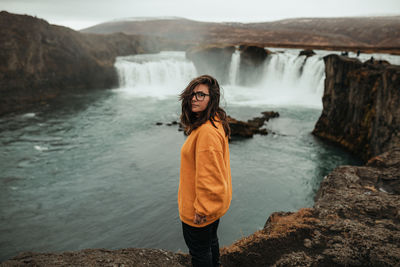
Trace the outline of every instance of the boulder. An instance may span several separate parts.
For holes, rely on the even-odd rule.
[[[247,122],[237,120],[229,116],[228,116],[230,128],[231,130],[231,137],[236,138],[234,137],[248,138],[253,137],[254,134],[268,135],[268,131],[264,128],[260,128],[263,127],[265,122],[269,120],[270,118],[274,118],[279,117],[279,112],[269,111],[266,112],[262,112],[263,116],[261,117],[256,117],[247,121]]]

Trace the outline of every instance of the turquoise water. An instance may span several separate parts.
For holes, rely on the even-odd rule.
[[[186,137],[176,127],[164,124],[179,119],[180,107],[177,97],[136,97],[123,91],[113,90],[68,96],[41,107],[30,110],[26,114],[10,115],[0,118],[0,236],[0,261],[5,260],[23,251],[52,252],[90,248],[106,248],[147,247],[186,251],[178,215],[176,198],[178,186],[180,149]],[[230,146],[233,187],[233,199],[229,212],[222,218],[219,233],[221,245],[228,245],[235,240],[262,228],[269,215],[276,211],[292,211],[313,205],[313,197],[323,177],[336,166],[344,164],[359,164],[360,162],[344,151],[319,141],[310,134],[321,112],[318,108],[271,106],[266,105],[250,106],[232,104],[225,107],[228,114],[238,119],[246,120],[260,115],[260,111],[277,110],[281,116],[269,122],[266,127],[276,133],[249,139],[232,141]],[[164,122],[160,127],[155,122]]]

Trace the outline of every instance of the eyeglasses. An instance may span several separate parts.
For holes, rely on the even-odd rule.
[[[205,98],[205,96],[209,96],[209,94],[206,94],[200,91],[196,92],[194,92],[191,94],[191,98],[192,100],[194,95],[196,99],[198,101],[203,101]]]

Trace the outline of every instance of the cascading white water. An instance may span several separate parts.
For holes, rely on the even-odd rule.
[[[196,70],[192,62],[185,58],[185,53],[183,52],[168,51],[155,54],[146,54],[122,57],[118,57],[115,64],[119,75],[119,80],[120,90],[139,96],[143,96],[164,97],[170,95],[176,95],[180,93],[191,79],[197,75]]]
[[[238,86],[231,82],[225,89],[225,94],[227,102],[238,104],[251,105],[297,105],[321,108],[322,104],[321,98],[323,93],[325,76],[323,59],[317,55],[307,58],[304,56],[298,56],[299,51],[295,50],[285,50],[281,52],[274,53],[269,55],[262,68],[262,79],[255,85],[250,87],[246,86]],[[237,78],[229,77],[230,81]],[[234,59],[240,62],[240,59]]]
[[[252,86],[238,86],[238,76],[247,74],[240,72],[240,53],[237,49],[232,55],[229,71],[228,84],[223,85],[223,98],[228,104],[245,105],[297,105],[318,108],[322,108],[322,99],[325,77],[323,56],[334,53],[338,54],[341,52],[314,50],[317,54],[311,57],[299,56],[300,49],[273,49],[267,48],[275,53],[270,54],[262,67],[262,78]],[[185,87],[190,80],[198,75],[193,63],[185,58],[185,53],[168,51],[155,54],[147,54],[124,57],[118,57],[115,66],[118,71],[120,79],[120,90],[128,92],[138,96],[164,97],[170,95],[177,96]],[[382,54],[374,54],[374,58],[396,61],[399,57]],[[372,55],[361,54],[359,58],[368,58]]]
[[[263,71],[263,77],[257,86],[237,86],[240,62],[240,53],[237,49],[232,55],[229,73],[229,84],[223,85],[224,99],[229,103],[243,105],[260,105],[268,104],[285,105],[289,104],[308,105],[321,107],[321,98],[323,91],[324,67],[322,59],[316,56],[305,59],[305,57],[299,57],[292,52],[271,54],[265,63]],[[156,54],[147,54],[122,57],[118,57],[115,66],[118,71],[120,83],[120,90],[139,96],[164,97],[170,95],[178,95],[192,78],[196,77],[197,73],[194,64],[185,58],[184,52],[175,52],[169,51]]]
[[[240,59],[240,54],[239,50],[235,50],[235,51],[232,55],[230,67],[229,74],[229,81],[230,85],[236,85],[237,79],[237,75],[239,71]]]
[[[264,76],[259,85],[260,89],[265,93],[265,97],[270,98],[273,103],[280,104],[309,105],[314,106],[321,106],[322,103],[321,98],[323,93],[325,76],[323,59],[317,55],[308,58],[291,53],[278,53],[274,54],[271,54],[264,64]]]

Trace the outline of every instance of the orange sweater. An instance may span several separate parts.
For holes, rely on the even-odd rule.
[[[231,201],[232,194],[232,190],[228,139],[220,122],[214,122],[218,129],[213,126],[209,120],[198,128],[191,132],[181,149],[180,183],[178,193],[178,202],[180,218],[186,224],[196,227],[203,227],[215,221],[224,215],[228,209]],[[202,224],[193,224],[194,216],[195,212],[199,214],[207,216],[207,221]]]

